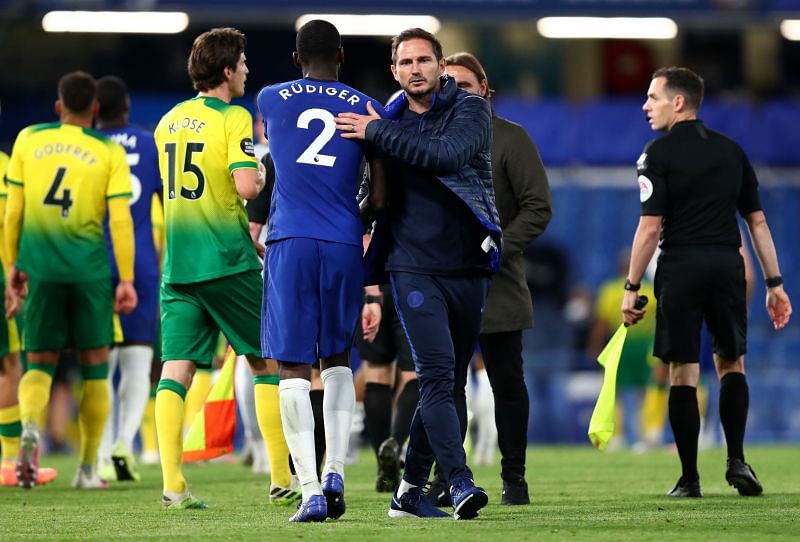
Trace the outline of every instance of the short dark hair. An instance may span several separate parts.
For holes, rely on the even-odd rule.
[[[679,94],[684,96],[688,108],[698,112],[704,96],[704,82],[703,78],[688,68],[671,66],[660,68],[653,73],[652,80],[662,76],[666,79],[665,88],[673,94]]]
[[[206,91],[217,87],[225,81],[224,71],[226,67],[235,70],[239,60],[246,47],[246,39],[244,34],[235,28],[225,27],[227,28],[215,28],[198,36],[193,43],[187,64],[188,72],[195,90]]]
[[[460,66],[467,69],[473,73],[478,81],[479,84],[485,81],[487,88],[487,92],[484,98],[489,99],[494,92],[489,86],[488,78],[482,65],[476,57],[470,53],[466,52],[460,52],[450,55],[445,58],[446,65],[451,65]]]
[[[58,98],[69,111],[78,114],[88,113],[96,97],[96,83],[94,78],[90,74],[83,71],[74,71],[61,77],[58,83]]]
[[[391,52],[392,64],[396,64],[397,60],[397,49],[402,42],[414,39],[421,39],[429,41],[431,43],[437,62],[443,58],[443,53],[442,46],[438,39],[431,33],[421,28],[412,28],[403,31],[394,37],[391,44]]]
[[[305,23],[298,31],[296,37],[296,50],[302,61],[306,62],[318,60],[335,60],[337,51],[341,46],[341,37],[336,27],[328,21],[316,19]]]
[[[129,103],[127,86],[123,80],[115,76],[107,76],[100,78],[97,82],[97,99],[99,103],[98,119],[107,122],[117,120],[129,111]]]

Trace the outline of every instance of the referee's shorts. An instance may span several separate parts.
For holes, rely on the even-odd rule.
[[[699,362],[701,326],[704,319],[712,337],[714,353],[723,359],[732,361],[746,353],[747,312],[744,262],[737,248],[668,249],[659,256],[655,280],[655,294],[657,299],[656,329],[653,354],[664,362]]]
[[[374,341],[370,343],[364,340],[360,317],[355,340],[355,344],[362,359],[374,365],[388,365],[397,359],[397,368],[402,371],[416,371],[409,343],[395,309],[392,290],[388,283],[380,286],[384,301],[382,311],[382,316],[378,331]]]

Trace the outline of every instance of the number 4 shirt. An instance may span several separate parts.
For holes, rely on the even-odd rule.
[[[159,155],[159,168],[164,189],[165,227],[167,240],[162,281],[172,284],[185,284],[205,281],[253,269],[260,269],[260,264],[249,234],[247,217],[242,200],[236,190],[233,173],[238,168],[258,168],[254,152],[252,118],[247,110],[212,97],[199,96],[174,106],[160,121],[154,134]]]
[[[346,139],[335,128],[335,117],[342,112],[368,113],[366,105],[370,100],[377,111],[383,110],[375,100],[338,81],[323,81],[305,78],[267,87],[260,91],[257,102],[264,121],[276,172],[267,237],[267,242],[294,237],[302,237],[361,246],[362,227],[358,217],[359,210],[356,198],[359,168],[364,154],[365,143]]]
[[[24,210],[17,267],[40,280],[67,283],[86,282],[111,277],[103,229],[107,199],[129,198],[131,194],[130,175],[124,148],[97,131],[73,125],[55,122],[30,126],[21,131],[15,142],[6,176],[10,186],[22,187]]]

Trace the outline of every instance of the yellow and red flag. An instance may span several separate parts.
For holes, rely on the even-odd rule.
[[[185,463],[212,459],[232,452],[233,448],[236,425],[236,407],[234,391],[234,371],[236,360],[236,353],[229,346],[219,377],[211,389],[202,408],[197,414],[184,440],[182,459]]]

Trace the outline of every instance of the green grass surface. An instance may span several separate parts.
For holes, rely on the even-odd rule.
[[[68,487],[77,461],[76,457],[51,457],[42,463],[58,467],[61,476],[54,484],[27,491],[15,488],[0,488],[0,540],[6,542],[22,540],[263,540],[283,542],[287,540],[413,540],[461,542],[469,540],[514,542],[518,540],[726,540],[800,540],[800,447],[750,447],[747,454],[765,487],[764,497],[742,498],[724,480],[725,459],[722,450],[701,451],[700,470],[705,499],[677,500],[661,496],[674,485],[680,470],[676,454],[660,450],[640,455],[623,452],[602,454],[590,448],[533,448],[528,451],[528,475],[533,505],[520,507],[500,506],[499,467],[475,468],[476,481],[488,490],[491,502],[474,521],[391,520],[386,516],[390,496],[374,492],[374,459],[365,451],[359,464],[347,467],[347,513],[341,519],[320,524],[287,524],[293,510],[266,505],[267,479],[237,464],[221,463],[188,466],[185,471],[195,493],[211,505],[206,511],[163,511],[159,508],[160,474],[158,467],[145,467],[143,483],[116,483],[107,491],[77,491]]]

